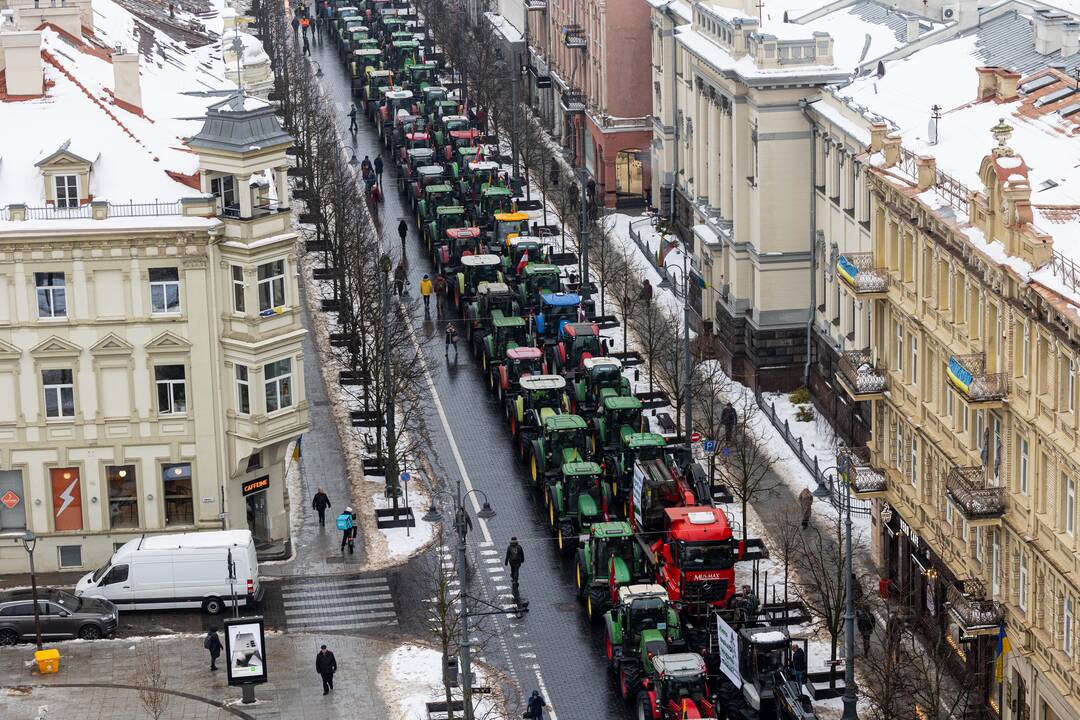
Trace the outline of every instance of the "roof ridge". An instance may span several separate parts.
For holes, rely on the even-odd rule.
[[[85,42],[83,38],[74,35],[68,31],[51,22],[47,21],[38,26],[36,30],[40,31],[45,28],[49,28],[58,34],[58,35],[83,52],[100,58],[112,64],[111,54],[106,48],[96,48]]]

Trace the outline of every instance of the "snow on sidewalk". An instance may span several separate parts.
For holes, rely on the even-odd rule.
[[[378,689],[388,706],[394,710],[392,717],[401,720],[428,720],[427,706],[427,702],[445,702],[445,692],[442,680],[442,654],[438,650],[414,644],[405,644],[381,656],[377,680]],[[508,716],[498,699],[497,688],[495,693],[478,697],[474,696],[475,717],[487,720],[506,720]],[[472,667],[476,686],[489,685],[494,673],[481,664],[474,661]],[[460,689],[453,689],[454,699],[460,699]]]

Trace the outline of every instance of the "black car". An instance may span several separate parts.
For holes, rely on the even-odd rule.
[[[39,612],[42,640],[55,640],[77,638],[92,640],[112,635],[117,627],[117,610],[115,605],[108,600],[79,597],[64,591],[43,589],[38,591]],[[28,588],[0,592],[0,645],[13,645],[21,641],[33,641],[36,636],[32,594]]]

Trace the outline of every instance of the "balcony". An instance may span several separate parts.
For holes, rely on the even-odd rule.
[[[561,32],[564,45],[569,48],[574,49],[584,49],[587,45],[587,40],[585,31],[579,24],[563,25]]]
[[[532,11],[545,11],[547,8],[547,0],[526,0],[526,6],[527,10]]]
[[[967,640],[979,636],[996,636],[999,632],[1000,623],[1004,620],[1004,609],[1000,603],[985,598],[985,588],[979,580],[968,580],[963,582],[963,588],[955,584],[947,585],[947,603],[950,614],[961,628],[961,640]]]
[[[836,462],[838,471],[842,479],[849,483],[853,495],[858,499],[862,500],[885,496],[887,489],[887,481],[884,472],[872,466],[870,462],[870,453],[868,448],[864,447],[851,448],[842,447],[837,451]]]
[[[876,365],[869,350],[841,352],[839,362],[839,372],[836,376],[839,383],[853,400],[864,401],[882,399],[888,387],[887,376],[884,370]]]
[[[884,268],[874,266],[873,253],[851,253],[840,255],[837,261],[836,270],[839,275],[856,295],[870,299],[886,297],[889,286],[889,278],[888,271]]]
[[[584,113],[587,108],[585,93],[579,89],[572,87],[568,87],[564,92],[561,99],[561,104],[565,112],[572,113]]]
[[[971,526],[997,525],[1004,512],[1005,494],[1005,487],[988,485],[985,468],[978,466],[954,467],[949,473],[946,479],[947,494]]]
[[[1002,406],[1008,390],[1007,375],[1003,373],[986,373],[985,356],[981,353],[962,356],[951,356],[947,368],[947,375],[950,382],[959,392],[961,396],[967,403],[987,407],[998,407]]]

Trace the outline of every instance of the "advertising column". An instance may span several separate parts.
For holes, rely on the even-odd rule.
[[[224,620],[227,679],[230,686],[241,686],[243,691],[243,703],[247,704],[255,702],[254,686],[267,682],[267,671],[264,635],[264,619],[259,616],[239,618],[232,618]]]

